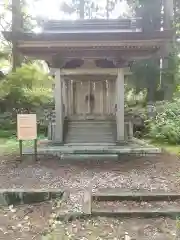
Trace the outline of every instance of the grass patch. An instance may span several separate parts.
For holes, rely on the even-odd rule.
[[[174,154],[179,155],[180,153],[180,145],[174,145],[166,143],[154,141],[151,141],[151,145],[152,144],[158,147],[163,149],[172,154]]]
[[[13,131],[0,130],[0,155],[6,154],[17,153],[19,152],[19,141],[17,140],[16,133]],[[23,141],[23,148],[26,147],[33,147],[34,141]],[[38,136],[38,139],[44,139],[44,137],[45,136],[42,135]]]
[[[159,145],[161,146],[161,148],[165,149],[167,152],[178,155],[180,154],[180,146],[178,145],[174,145],[164,144]]]
[[[15,153],[19,151],[19,144],[18,140],[14,137],[10,138],[0,138],[0,154],[6,154]],[[33,146],[33,141],[27,141],[23,142],[23,147],[29,147]]]

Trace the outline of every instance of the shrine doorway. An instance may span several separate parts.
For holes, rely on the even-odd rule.
[[[73,86],[69,86],[71,89],[70,93],[71,92],[69,100],[72,103],[68,104],[70,108],[69,113],[69,118],[88,119],[106,119],[115,116],[115,81],[110,81],[86,80],[82,81],[74,80],[74,81],[70,83],[74,85]]]

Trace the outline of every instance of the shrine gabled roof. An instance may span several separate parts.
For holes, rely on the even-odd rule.
[[[153,54],[163,47],[172,40],[173,30],[153,31],[142,30],[137,23],[137,20],[129,19],[103,20],[97,19],[96,20],[56,21],[49,21],[44,23],[42,27],[43,31],[41,33],[23,32],[18,32],[13,36],[11,32],[3,32],[6,39],[11,42],[14,36],[15,37],[19,48],[22,53],[44,59],[52,55],[57,54],[61,55],[64,58],[73,58],[78,56],[91,57],[102,57],[111,55],[113,57],[128,55],[133,57],[138,55],[142,57],[149,56],[152,52]]]
[[[152,41],[161,40],[165,41],[171,39],[173,33],[171,30],[159,31],[148,31],[142,28],[141,19],[135,19],[132,18],[128,19],[101,19],[79,20],[72,21],[68,20],[53,20],[42,23],[42,32],[37,34],[30,32],[23,32],[23,31],[16,33],[16,40],[18,41],[25,42],[40,41],[44,42],[49,41],[85,41],[143,41],[149,40]],[[8,41],[12,41],[12,32],[4,32],[3,34]]]
[[[73,21],[71,20],[54,20],[48,21],[43,23],[42,26],[43,31],[48,32],[72,32],[76,33],[85,32],[121,32],[124,30],[136,29],[140,29],[140,23],[141,19],[136,19],[131,18],[127,19],[97,19],[81,20],[83,19]]]
[[[121,32],[117,31],[112,33],[112,30],[104,32],[81,32],[77,33],[73,32],[58,32],[54,33],[45,31],[41,33],[35,34],[37,33],[27,32],[18,32],[16,35],[16,40],[19,41],[23,42],[40,41],[45,41],[43,42],[50,41],[69,41],[73,42],[74,41],[155,41],[159,40],[164,41],[170,40],[172,39],[173,31],[171,30],[158,31],[150,32],[137,32],[133,31],[129,32]],[[8,41],[12,41],[13,37],[12,36],[12,32],[3,32],[3,34]]]

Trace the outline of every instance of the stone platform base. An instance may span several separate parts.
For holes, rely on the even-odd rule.
[[[123,154],[124,155],[142,155],[140,156],[149,155],[153,155],[161,153],[161,149],[157,148],[158,147],[151,146],[141,142],[136,143],[134,139],[133,141],[127,143],[120,146],[109,144],[105,144],[105,143],[93,145],[94,144],[84,145],[83,144],[79,145],[66,144],[64,145],[52,144],[52,142],[46,141],[41,142],[38,146],[38,155],[50,155],[57,156],[63,159],[69,159],[74,158],[80,159],[78,158],[85,159],[96,159],[100,158],[104,159],[106,158],[108,159],[112,158],[116,159],[119,156]],[[29,149],[24,149],[23,154],[33,154],[33,149],[29,148]]]

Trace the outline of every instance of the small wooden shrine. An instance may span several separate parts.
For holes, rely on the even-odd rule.
[[[132,137],[132,130],[130,126],[130,122],[127,123],[124,112],[124,80],[126,75],[130,74],[130,67],[133,61],[140,59],[156,58],[162,56],[165,48],[171,42],[172,36],[172,30],[168,29],[161,31],[143,29],[141,19],[131,19],[103,20],[97,19],[95,20],[57,21],[48,21],[43,24],[41,33],[18,32],[17,36],[18,47],[23,55],[31,56],[36,59],[41,59],[47,62],[55,79],[54,100],[55,98],[55,117],[54,122],[49,125],[49,139],[62,144],[67,143],[120,143],[125,141],[128,137]],[[4,32],[6,39],[12,41],[12,36],[10,32]]]

